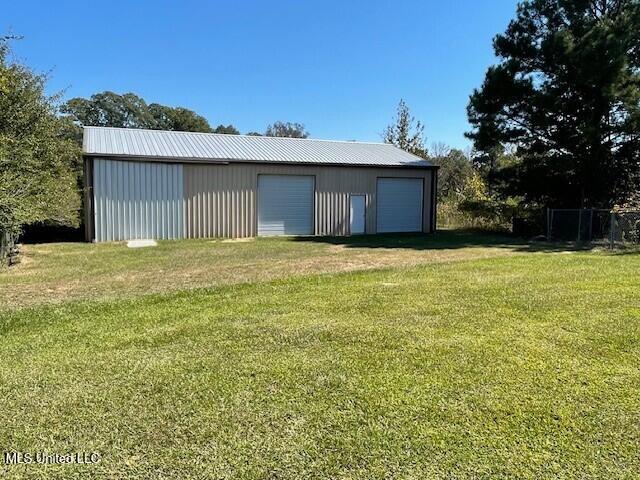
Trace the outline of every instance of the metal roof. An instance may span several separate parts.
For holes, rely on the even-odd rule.
[[[83,152],[87,156],[122,157],[134,157],[154,159],[177,159],[197,161],[300,163],[338,165],[379,166],[430,167],[432,163],[389,144],[307,139],[185,132],[104,127],[84,127]]]

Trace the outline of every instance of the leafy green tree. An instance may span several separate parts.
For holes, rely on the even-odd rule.
[[[76,181],[79,164],[80,152],[76,142],[68,136],[69,125],[57,117],[57,96],[49,97],[44,94],[46,77],[35,73],[26,66],[8,59],[9,37],[0,38],[0,228],[17,234],[23,225],[46,220],[77,226],[80,201]]]
[[[219,124],[213,131],[213,133],[224,134],[229,134],[236,135],[240,134],[239,130],[234,127],[234,126],[230,124],[225,126],[226,125]]]
[[[122,95],[113,92],[107,91],[92,95],[89,99],[81,98],[73,98],[61,107],[62,112],[71,115],[73,119],[83,125],[129,128],[154,128],[158,121],[163,122],[166,111],[156,104],[153,113],[142,98],[132,93],[126,93]],[[159,117],[154,119],[154,112]]]
[[[392,144],[400,148],[413,154],[424,158],[428,158],[428,152],[425,145],[424,130],[424,125],[411,114],[409,108],[402,98],[397,107],[396,117],[393,119],[393,123],[386,127],[382,135],[384,142]]]
[[[140,128],[147,128],[163,130],[201,132],[210,132],[211,129],[207,120],[193,111],[182,107],[169,107],[161,104],[153,103],[148,106],[148,111],[151,118],[149,119],[144,114],[140,117],[144,119]],[[144,126],[144,121],[149,122]]]
[[[73,98],[62,106],[61,111],[66,114],[74,121],[80,125],[102,126],[128,128],[142,128],[164,130],[199,132],[234,133],[240,133],[231,125],[220,125],[214,131],[205,118],[193,111],[182,107],[172,107],[156,103],[148,104],[140,97],[132,93],[119,94],[107,91],[92,95],[89,99],[83,98]]]
[[[300,123],[284,122],[278,121],[268,126],[265,132],[265,136],[276,137],[304,138],[308,138],[309,134],[306,130],[304,125]]]
[[[451,149],[445,153],[431,157],[432,162],[440,166],[438,173],[438,200],[442,201],[446,199],[459,200],[463,198],[474,171],[473,167],[464,152],[458,149]]]
[[[504,195],[521,196],[527,201],[557,206],[608,206],[637,188],[640,180],[640,39],[640,2],[636,0],[529,0],[520,4],[515,18],[504,33],[494,39],[494,51],[501,61],[488,69],[483,85],[471,95],[468,112],[473,131],[468,134],[480,154],[477,160],[496,179]],[[501,168],[498,160],[504,148],[515,147],[518,161]]]

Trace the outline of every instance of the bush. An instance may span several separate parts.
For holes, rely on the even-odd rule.
[[[484,181],[478,172],[473,172],[465,177],[462,190],[446,197],[439,203],[438,211],[439,225],[451,228],[477,228],[491,230],[507,231],[511,229],[512,219],[517,209],[517,202],[514,198],[503,201],[489,195]]]
[[[500,201],[492,198],[487,199],[471,200],[464,200],[458,204],[460,211],[471,219],[471,226],[495,230],[510,230],[512,221],[517,208],[516,202],[510,200],[504,201]]]

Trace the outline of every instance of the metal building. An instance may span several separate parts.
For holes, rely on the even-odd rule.
[[[85,176],[85,220],[87,240],[106,241],[155,238],[162,239],[215,237],[244,237],[270,235],[343,235],[390,232],[433,232],[436,227],[436,201],[437,167],[427,161],[388,144],[265,137],[98,127],[85,127],[83,145]]]

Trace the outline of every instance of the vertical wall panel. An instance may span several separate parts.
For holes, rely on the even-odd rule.
[[[184,185],[183,164],[146,163],[100,159],[94,159],[94,188],[96,241],[110,241],[149,238],[167,239],[172,238],[182,238],[184,234],[184,216],[183,211]]]

